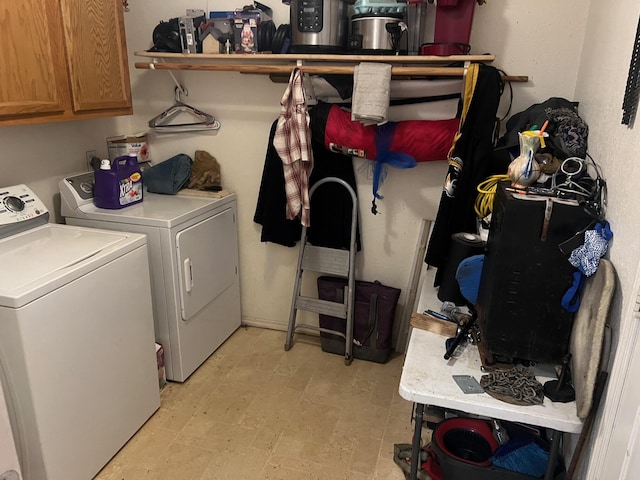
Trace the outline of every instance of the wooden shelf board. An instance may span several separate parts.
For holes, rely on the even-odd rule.
[[[149,58],[151,61],[137,62],[133,65],[138,69],[167,70],[215,71],[239,72],[249,74],[289,74],[293,66],[299,66],[306,74],[337,74],[352,75],[356,64],[362,62],[375,62],[391,64],[393,77],[410,77],[414,78],[435,77],[461,77],[464,73],[463,62],[491,62],[496,59],[494,55],[413,56],[361,55],[309,54],[261,54],[247,55],[163,53],[159,52],[135,51],[135,56]],[[528,82],[528,76],[503,76],[504,81],[517,82]]]
[[[495,60],[495,55],[463,55],[441,56],[403,56],[381,55],[347,55],[325,54],[257,54],[250,55],[224,54],[193,54],[135,51],[134,56],[160,59],[190,61],[213,61],[229,63],[295,63],[299,60],[305,62],[357,63],[366,61],[396,64],[443,64],[470,61],[475,62],[491,62]]]

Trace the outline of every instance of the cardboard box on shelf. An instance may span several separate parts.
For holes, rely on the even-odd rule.
[[[138,158],[138,162],[141,162],[150,160],[149,150],[146,133],[135,133],[137,134],[124,135],[109,137],[107,139],[108,159],[112,160],[120,156],[135,154]]]

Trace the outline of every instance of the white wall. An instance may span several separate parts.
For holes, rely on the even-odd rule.
[[[2,150],[0,157],[0,185],[7,186],[23,183],[28,185],[45,203],[51,214],[51,221],[60,222],[59,207],[58,181],[68,174],[87,170],[85,152],[89,150],[96,150],[98,154],[107,157],[106,137],[122,133],[122,123],[128,124],[127,116],[116,119],[100,119],[26,126],[6,126],[0,128],[0,143]]]
[[[621,124],[623,99],[640,8],[640,0],[624,0],[616,3],[615,8],[603,2],[592,2],[586,32],[581,62],[576,87],[576,100],[580,100],[580,110],[590,127],[589,152],[603,168],[609,191],[608,214],[614,233],[610,257],[617,270],[619,283],[612,316],[614,327],[614,347],[618,351],[611,369],[605,407],[594,433],[593,454],[585,456],[589,459],[588,479],[638,478],[639,472],[628,471],[626,476],[622,476],[621,468],[624,463],[632,429],[637,427],[636,411],[640,402],[640,388],[637,381],[640,370],[640,357],[635,346],[638,336],[637,320],[632,318],[638,287],[638,268],[640,261],[640,212],[637,207],[637,186],[640,181],[640,167],[637,153],[640,148],[640,138],[638,122],[633,130]]]

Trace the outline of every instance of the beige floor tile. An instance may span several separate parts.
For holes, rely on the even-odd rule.
[[[317,473],[319,480],[370,480],[372,479],[371,475],[358,472],[354,471],[344,470],[340,468],[336,467],[321,465]]]
[[[175,480],[179,478],[185,479],[200,479],[207,468],[212,458],[209,451],[188,445],[174,442],[164,456],[158,460],[151,470],[158,472],[158,480]]]
[[[405,477],[393,461],[393,443],[410,443],[413,432],[411,421],[411,404],[400,397],[397,391],[404,357],[396,354],[385,365],[356,359],[346,367],[343,357],[323,352],[318,337],[295,334],[293,347],[284,352],[285,332],[253,328],[240,328],[184,383],[169,383],[162,393],[162,404],[159,410],[97,476],[96,480],[401,480]],[[423,439],[431,434],[425,430]]]
[[[406,400],[401,397],[397,391],[394,396],[390,405],[389,417],[393,420],[404,421],[409,421],[412,417],[413,403]]]
[[[336,426],[336,430],[344,434],[348,434],[352,432],[364,436],[373,438],[382,439],[387,425],[387,421],[389,414],[388,408],[372,406],[364,407],[361,405],[356,404],[354,405],[349,405],[340,412],[340,418]]]
[[[148,422],[138,432],[114,457],[114,461],[118,464],[136,466],[151,469],[157,460],[167,452],[170,445],[178,435],[174,432],[160,428],[153,424]]]
[[[256,480],[261,478],[260,475],[268,460],[270,455],[268,452],[250,447],[248,447],[236,452],[229,452],[219,455],[214,455],[211,461],[201,480]]]
[[[252,444],[257,434],[257,430],[238,425],[232,425],[220,423],[213,423],[205,433],[198,436],[189,435],[188,432],[183,432],[178,436],[177,441],[181,443],[208,451],[218,453],[239,452]]]
[[[285,430],[280,437],[274,450],[274,455],[279,455],[283,457],[290,457],[296,461],[300,461],[346,469],[352,456],[353,448],[353,444],[350,439],[339,436],[332,436],[326,441],[312,441],[308,435],[298,430]]]
[[[273,451],[284,429],[284,428],[278,425],[261,428],[259,428],[256,436],[250,446],[263,451],[269,452]]]
[[[381,444],[381,440],[379,439],[360,436],[356,436],[354,444],[353,454],[348,466],[350,470],[369,475],[371,477],[375,472]]]
[[[405,480],[404,474],[400,469],[393,461],[393,457],[379,457],[376,466],[376,470],[373,479],[378,480]]]
[[[110,470],[106,468],[97,476],[95,480],[158,480],[160,477],[158,472],[147,468],[136,466],[115,464],[115,462]]]
[[[261,478],[268,480],[292,480],[296,479],[303,480],[321,480],[322,465],[303,459],[297,458],[288,454],[286,455],[272,454],[261,473]]]

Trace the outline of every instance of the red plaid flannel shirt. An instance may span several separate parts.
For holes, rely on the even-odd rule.
[[[283,163],[286,197],[287,201],[286,210],[286,219],[295,219],[299,214],[302,225],[308,227],[310,223],[309,179],[313,166],[313,157],[311,145],[311,133],[309,127],[310,120],[306,106],[302,84],[303,80],[303,72],[296,67],[292,72],[288,86],[281,100],[281,110],[276,129],[273,144]]]

